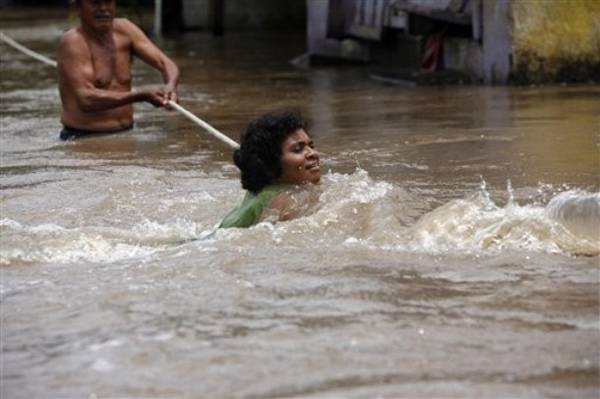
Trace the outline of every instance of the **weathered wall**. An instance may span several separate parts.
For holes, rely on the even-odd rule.
[[[532,81],[555,81],[568,80],[583,81],[600,78],[600,0],[582,0],[528,1],[512,0],[513,28],[514,79],[525,82]]]

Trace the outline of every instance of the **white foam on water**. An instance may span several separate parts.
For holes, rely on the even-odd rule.
[[[545,208],[545,212],[547,216],[562,223],[566,227],[574,234],[588,241],[596,241],[600,240],[600,193],[591,193],[581,190],[570,190],[559,194],[552,199]]]
[[[32,263],[37,262],[60,263],[70,263],[84,261],[98,263],[113,262],[124,259],[146,256],[159,251],[154,248],[117,242],[95,235],[91,236],[84,234],[74,239],[68,239],[64,237],[45,240],[36,244],[37,248],[13,248],[0,250],[0,264],[9,265],[16,263]]]
[[[123,339],[113,339],[104,342],[90,345],[89,348],[90,351],[95,352],[102,350],[106,348],[112,348],[124,346],[125,342]]]
[[[91,366],[92,369],[99,372],[108,372],[113,371],[116,367],[114,364],[105,359],[101,358],[95,360]]]
[[[247,232],[221,233],[217,236],[226,240],[267,240],[277,244],[302,239],[310,245],[329,246],[341,245],[350,248],[363,248],[371,250],[405,251],[428,254],[495,254],[507,251],[524,251],[594,256],[600,254],[600,238],[597,233],[600,222],[600,194],[581,191],[570,191],[556,195],[547,206],[528,198],[524,204],[520,204],[515,200],[510,181],[507,189],[508,199],[505,205],[499,205],[492,199],[483,181],[479,191],[465,198],[453,200],[416,218],[414,210],[406,207],[427,201],[426,197],[420,200],[406,190],[384,181],[373,181],[364,170],[359,168],[353,173],[348,175],[332,173],[324,176],[323,183],[317,190],[321,190],[317,205],[310,206],[302,217],[288,222],[273,225],[261,223]]]
[[[217,196],[204,194],[159,200],[158,209],[186,206],[189,211],[168,222],[146,219],[128,226],[86,226],[71,228],[51,223],[28,225],[9,218],[0,219],[3,244],[0,250],[0,264],[6,265],[37,262],[68,263],[83,261],[103,263],[135,258],[145,259],[185,241],[200,239],[197,250],[213,250],[214,239],[237,250],[245,245],[282,246],[345,247],[351,249],[381,250],[430,254],[496,254],[507,251],[539,252],[594,256],[600,254],[600,239],[597,233],[600,219],[600,194],[581,191],[564,192],[553,197],[547,206],[529,199],[521,205],[513,197],[512,188],[508,186],[508,201],[502,206],[494,202],[483,183],[479,191],[465,198],[453,200],[425,214],[417,208],[429,199],[422,198],[388,182],[372,180],[366,171],[359,168],[352,174],[329,173],[323,177],[323,184],[301,188],[290,193],[299,205],[300,217],[285,223],[273,223],[272,218],[249,229],[225,229],[212,235],[213,227],[200,220],[192,220],[197,208],[210,208],[220,201]]]
[[[576,234],[583,225],[583,219],[578,221],[570,216],[561,220],[551,217],[552,212],[548,212],[547,207],[537,204],[518,205],[514,200],[509,185],[509,200],[505,206],[499,206],[491,200],[485,188],[475,195],[469,198],[451,201],[423,216],[412,228],[413,237],[406,247],[412,250],[433,253],[459,252],[476,253],[495,253],[509,250],[592,255],[598,255],[600,251],[600,238],[591,234]],[[586,213],[586,224],[600,209],[600,201],[596,201],[592,204],[586,201],[587,209],[577,206],[583,198],[598,198],[597,194],[580,192],[559,194],[556,198],[567,196],[571,200],[569,204],[577,208],[577,212]],[[550,210],[556,206],[554,198],[549,204]]]
[[[51,223],[28,226],[10,219],[5,218],[0,221],[0,230],[3,236],[3,244],[0,250],[0,265],[6,265],[41,262],[56,263],[70,263],[82,261],[98,263],[110,263],[122,260],[136,258],[147,258],[182,240],[202,236],[203,230],[197,224],[183,220],[177,220],[167,225],[148,220],[136,225],[129,229],[109,227],[93,227],[67,228]]]

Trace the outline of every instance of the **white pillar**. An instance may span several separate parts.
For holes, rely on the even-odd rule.
[[[157,37],[161,36],[162,34],[162,0],[155,0],[154,19],[154,32]]]
[[[510,27],[511,15],[511,0],[486,0],[482,2],[483,8],[483,57],[484,79],[486,84],[506,84],[512,67],[511,62],[512,43]]]

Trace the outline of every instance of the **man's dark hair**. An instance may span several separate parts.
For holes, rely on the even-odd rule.
[[[274,183],[282,174],[281,158],[282,154],[281,147],[283,143],[288,137],[299,129],[306,129],[306,123],[300,115],[292,112],[283,112],[264,115],[250,123],[241,135],[241,146],[233,154],[234,162],[241,171],[241,182],[244,189],[257,193],[266,186]]]

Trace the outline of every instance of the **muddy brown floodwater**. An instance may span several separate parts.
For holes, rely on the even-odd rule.
[[[136,128],[129,133],[64,143],[57,140],[60,129],[56,71],[1,45],[0,288],[3,398],[204,397],[457,397],[598,398],[599,388],[600,330],[599,313],[600,191],[600,88],[594,85],[534,87],[393,87],[370,79],[364,66],[296,69],[287,62],[304,51],[303,36],[277,33],[228,33],[219,39],[199,32],[161,40],[160,45],[181,67],[180,103],[234,139],[249,120],[266,111],[285,108],[299,109],[310,121],[310,131],[323,158],[323,183],[295,194],[308,204],[302,217],[289,222],[220,231],[203,240],[243,195],[229,149],[177,114],[136,105]],[[5,25],[4,31],[35,50],[51,56],[65,23],[54,22]],[[135,67],[135,85],[159,83],[159,76],[138,62]]]

